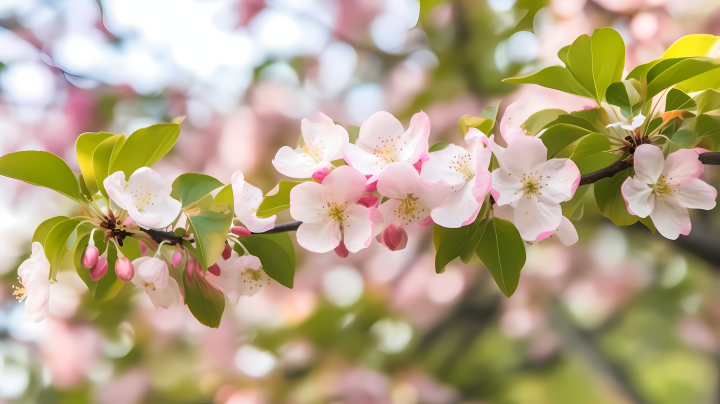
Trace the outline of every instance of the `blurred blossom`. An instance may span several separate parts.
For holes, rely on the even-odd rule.
[[[625,256],[628,248],[624,233],[619,229],[613,226],[603,226],[597,233],[593,242],[592,254],[595,260],[602,269],[613,270],[616,266]]]
[[[635,38],[641,41],[646,41],[655,37],[660,26],[659,23],[658,18],[653,12],[643,12],[635,15],[632,20],[630,27],[632,33]]]
[[[127,371],[111,380],[102,384],[102,388],[98,389],[95,395],[99,404],[130,404],[137,403],[143,396],[150,387],[150,374],[145,370],[140,368],[136,368]]]
[[[275,357],[270,353],[259,349],[251,345],[243,345],[237,352],[235,356],[235,363],[238,369],[247,375],[253,377],[263,377],[273,370],[277,361]]]
[[[345,307],[353,305],[362,295],[364,288],[364,282],[362,277],[358,271],[354,268],[345,266],[340,266],[330,270],[324,275],[323,282],[323,290],[327,299],[332,303],[341,307]]]
[[[693,347],[708,352],[716,352],[718,348],[718,339],[711,329],[702,321],[695,317],[684,317],[678,325],[678,329],[680,336],[684,342]]]
[[[683,281],[687,273],[687,259],[683,256],[675,256],[667,262],[667,263],[660,279],[661,286],[667,289],[674,287]]]
[[[411,340],[413,335],[411,326],[407,323],[403,321],[397,321],[389,319],[383,319],[374,324],[371,328],[371,330],[378,340],[378,347],[380,351],[390,354],[394,354],[403,351]]]
[[[359,125],[374,113],[385,109],[385,101],[381,86],[374,83],[366,83],[357,85],[347,92],[345,100],[351,119],[350,124]]]
[[[100,338],[96,331],[86,326],[73,326],[63,321],[51,317],[46,321],[47,325],[45,337],[40,341],[40,346],[43,353],[45,365],[50,369],[53,384],[67,388],[72,387],[84,381],[88,373],[96,362],[101,351],[100,346]]]
[[[0,341],[0,401],[3,399],[15,399],[20,397],[25,391],[30,383],[30,358],[28,350],[25,346],[17,343]]]

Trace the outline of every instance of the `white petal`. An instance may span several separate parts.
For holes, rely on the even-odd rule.
[[[363,206],[357,205],[352,205],[347,208],[345,212],[348,216],[347,222],[344,231],[344,242],[346,247],[349,251],[354,253],[369,246],[373,238],[374,224],[369,218],[369,209]]]
[[[682,149],[670,154],[664,164],[662,174],[669,177],[665,180],[672,185],[684,186],[691,183],[702,175],[704,171],[704,166],[700,161],[696,151],[689,149]]]
[[[160,228],[161,218],[157,216],[151,214],[147,214],[140,212],[133,206],[128,210],[128,214],[133,221],[138,225],[143,228],[149,229],[156,228]]]
[[[428,139],[431,128],[429,117],[421,110],[412,117],[407,131],[401,137],[397,143],[398,154],[401,161],[405,161],[411,164],[415,163],[428,152]]]
[[[489,149],[489,140],[485,134],[476,128],[469,128],[469,129],[464,138],[465,141],[468,146],[468,150],[471,155],[474,155],[486,149]]]
[[[50,284],[48,281],[46,284],[37,286],[27,290],[27,296],[24,301],[25,303],[25,311],[23,315],[23,322],[39,322],[45,319],[49,312],[50,288]]]
[[[547,153],[547,148],[539,138],[524,136],[512,141],[505,150],[504,155],[504,163],[501,167],[514,174],[521,176],[535,171],[536,167],[546,161]]]
[[[388,163],[384,160],[373,155],[372,152],[367,152],[353,144],[348,144],[345,149],[344,158],[348,165],[360,171],[364,175],[374,175],[380,172]]]
[[[241,171],[236,171],[233,175],[231,180],[233,192],[234,204],[234,211],[239,220],[252,232],[260,233],[274,228],[275,224],[276,216],[274,215],[268,218],[258,218],[256,214],[257,210],[263,199],[262,191],[258,188],[244,181],[244,177]]]
[[[481,207],[482,203],[477,201],[472,192],[474,183],[469,182],[460,189],[450,194],[440,206],[433,209],[431,215],[433,220],[439,225],[448,228],[458,228],[474,221]]]
[[[505,205],[501,206],[497,204],[492,205],[493,212],[493,216],[507,221],[514,222],[515,218],[515,209],[510,205]]]
[[[28,282],[36,274],[41,277],[48,278],[50,270],[50,264],[45,254],[42,244],[38,242],[33,242],[31,248],[31,257],[25,260],[19,267],[17,272],[19,277],[25,282]]]
[[[158,258],[151,258],[143,262],[135,269],[137,277],[143,283],[153,284],[156,289],[161,289],[166,287],[170,278],[167,264],[162,260]]]
[[[520,136],[524,136],[525,132],[520,126],[520,122],[512,122],[512,116],[517,108],[523,104],[523,100],[520,100],[508,106],[504,112],[503,117],[500,124],[500,131],[503,138],[508,145],[516,138]]]
[[[522,238],[526,240],[536,240],[540,234],[547,232],[554,231],[559,227],[562,215],[560,204],[548,204],[533,197],[522,197],[518,202],[515,211],[515,218],[514,222]]]
[[[434,184],[441,184],[451,186],[456,186],[465,182],[463,175],[455,168],[457,164],[455,161],[464,157],[469,159],[469,153],[463,148],[452,144],[442,150],[429,153],[428,158],[423,164],[423,168],[420,177],[424,182]]]
[[[135,285],[139,285],[144,284],[144,280],[140,275],[138,270],[141,264],[153,258],[153,257],[146,256],[142,256],[132,261],[133,266],[135,269],[133,277],[130,281]]]
[[[669,239],[674,240],[678,238],[680,234],[687,235],[691,229],[691,223],[687,209],[681,206],[672,198],[666,198],[664,202],[657,201],[653,210],[650,216],[658,232],[665,237]]]
[[[542,191],[543,195],[548,195],[556,202],[560,202],[567,201],[571,199],[579,183],[581,176],[580,172],[575,163],[569,159],[552,159],[540,165],[537,169],[543,177],[543,186]]]
[[[701,180],[695,179],[689,184],[680,188],[676,193],[675,197],[679,205],[685,208],[711,210],[716,206],[717,190],[713,187]]]
[[[301,123],[301,129],[305,142],[315,142],[318,146],[322,146],[323,154],[323,160],[330,161],[342,158],[345,146],[349,143],[349,137],[347,131],[341,126],[336,124],[327,116],[317,111],[310,119],[303,119]]]
[[[145,207],[144,212],[148,215],[152,215],[158,218],[158,223],[151,227],[157,228],[164,228],[171,224],[179,215],[181,208],[181,202],[176,200],[168,195],[159,195],[152,204]],[[144,227],[150,227],[141,225],[143,224],[137,223]]]
[[[564,245],[569,246],[574,245],[578,240],[578,235],[576,229],[570,220],[563,216],[561,219],[560,224],[557,230],[556,234],[558,238]]]
[[[494,135],[491,135],[489,139],[489,147],[492,153],[496,158],[500,167],[502,167],[506,165],[504,156],[506,149],[502,147],[495,142]]]
[[[299,245],[305,249],[312,252],[319,253],[329,252],[339,245],[340,241],[340,230],[338,225],[333,225],[332,221],[320,221],[316,222],[305,222],[301,224],[296,233],[296,237]]]
[[[664,159],[661,149],[656,146],[648,144],[643,144],[638,147],[634,155],[634,168],[638,179],[646,184],[655,184],[659,178],[663,171]]]
[[[323,181],[322,186],[325,187],[327,197],[331,200],[340,203],[344,202],[355,203],[360,199],[365,192],[366,179],[364,175],[354,168],[347,166],[340,166],[333,170]]]
[[[321,221],[328,217],[324,207],[326,202],[325,189],[323,185],[313,182],[305,182],[294,187],[290,192],[290,213],[293,219],[305,222]]]
[[[127,188],[127,183],[124,172],[118,171],[109,176],[103,181],[103,185],[105,188],[108,195],[115,204],[122,209],[127,210],[134,206],[133,198],[123,198]]]
[[[155,287],[154,289],[151,287],[147,287],[146,291],[152,302],[155,308],[168,308],[174,305],[179,305],[181,298],[178,282],[173,278],[169,278],[167,285],[162,288]]]
[[[645,122],[646,118],[646,117],[641,114],[637,115],[639,116],[634,117],[631,125],[632,129],[630,130],[633,130],[641,126]]]
[[[404,134],[404,130],[401,123],[390,113],[384,111],[380,111],[373,114],[361,124],[359,136],[355,144],[367,153],[371,153],[377,148],[391,147],[393,150],[397,142]]]
[[[286,176],[293,178],[310,178],[314,172],[326,164],[321,163],[317,163],[308,155],[304,153],[300,153],[286,146],[282,146],[278,151],[272,162],[277,171]]]
[[[654,209],[656,202],[656,198],[652,192],[652,188],[635,177],[628,177],[621,186],[621,193],[625,201],[629,213],[643,218],[647,217]]]
[[[502,167],[501,167],[492,172],[492,188],[499,194],[499,198],[496,199],[497,204],[501,206],[503,205],[515,203],[519,198],[523,197],[524,193],[522,190],[523,186],[521,178]]]
[[[415,168],[411,164],[404,162],[397,162],[386,167],[377,177],[377,189],[380,194],[389,198],[395,198],[404,199],[409,195],[415,193],[419,184],[420,176]]]
[[[245,256],[239,257],[238,265],[243,269],[251,268],[252,269],[259,269],[262,265],[260,260],[257,256],[251,255],[247,255]]]

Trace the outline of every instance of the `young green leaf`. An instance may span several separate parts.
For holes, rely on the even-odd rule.
[[[569,63],[568,68],[577,81],[586,89],[599,104],[605,96],[607,88],[612,83],[622,80],[622,71],[624,67],[625,51],[624,43],[620,35],[614,30],[609,28],[595,30],[592,37],[583,34],[575,40],[569,49],[567,57]]]
[[[173,182],[172,187],[171,197],[181,202],[183,207],[199,200],[212,191],[224,185],[223,183],[213,177],[207,175],[194,173],[187,173],[181,175]]]
[[[41,223],[36,229],[34,233],[32,238],[32,242],[39,242],[45,249],[45,244],[49,233],[55,226],[61,222],[68,220],[70,218],[63,216],[58,216],[46,220]]]
[[[561,204],[562,212],[563,216],[568,217],[572,217],[575,212],[583,206],[583,197],[587,194],[588,190],[592,188],[593,184],[581,186],[576,191],[573,197],[570,201],[562,202]]]
[[[709,89],[704,91],[700,94],[694,97],[694,101],[696,102],[697,106],[697,114],[699,115],[704,114],[708,112],[720,109],[720,93],[713,89]]]
[[[597,171],[614,163],[621,158],[617,154],[606,152],[597,152],[575,162],[582,175],[588,174]]]
[[[295,251],[290,236],[286,233],[279,233],[275,234],[255,234],[250,237],[241,239],[241,242],[250,253],[258,257],[262,264],[263,269],[267,275],[285,287],[292,288],[294,284],[294,276],[296,264]],[[245,253],[240,246],[236,245],[236,250],[240,256]]]
[[[665,111],[685,110],[689,111],[693,110],[698,106],[692,98],[682,91],[675,88],[668,91],[666,99],[666,104]]]
[[[225,305],[225,298],[222,292],[214,287],[206,280],[202,274],[196,272],[189,277],[186,273],[182,274],[185,297],[185,303],[195,318],[202,324],[212,328],[218,328],[220,324]]]
[[[33,185],[45,187],[60,193],[78,202],[82,203],[83,201],[75,175],[67,164],[59,157],[51,153],[43,151],[19,151],[0,157],[0,175],[26,182]]]
[[[438,141],[431,146],[429,147],[428,152],[432,152],[439,151],[443,150],[448,147],[451,143],[444,141]]]
[[[290,206],[290,191],[296,186],[305,181],[295,181],[281,180],[277,186],[278,191],[274,194],[265,196],[258,208],[257,215],[258,218],[267,218],[289,208]]]
[[[548,88],[554,89],[568,93],[595,100],[594,95],[587,90],[579,83],[568,69],[558,66],[551,66],[540,70],[508,78],[503,80],[503,82],[519,84],[536,84]]]
[[[540,137],[547,148],[547,158],[549,159],[564,148],[584,136],[588,135],[589,131],[584,128],[568,124],[557,124],[547,129]]]
[[[638,217],[630,214],[627,209],[624,199],[621,193],[621,186],[626,179],[634,174],[633,168],[629,168],[620,172],[609,178],[602,179],[594,184],[594,192],[596,201],[600,212],[617,226],[628,226],[633,224],[638,221]]]
[[[195,255],[204,271],[219,259],[224,249],[228,233],[232,224],[232,215],[230,209],[225,204],[215,203],[211,195],[208,195],[195,202],[183,208],[192,226],[197,250]]]
[[[490,272],[498,286],[505,296],[510,297],[515,291],[519,282],[520,273],[525,263],[526,258],[525,245],[518,231],[511,222],[497,218],[492,218],[488,223],[476,251],[478,256]]]
[[[534,136],[549,124],[557,119],[560,115],[567,115],[566,111],[559,109],[544,109],[532,114],[521,126],[527,133],[527,135]]]
[[[108,197],[103,184],[104,180],[110,175],[110,168],[122,149],[126,141],[124,134],[118,134],[110,137],[104,140],[96,147],[92,158],[94,174],[97,187],[105,198],[109,198]]]
[[[81,170],[84,182],[90,194],[93,195],[99,191],[96,180],[93,163],[93,155],[97,147],[107,138],[114,136],[114,134],[103,132],[99,132],[97,133],[84,133],[79,136],[76,142],[76,152],[79,166]]]
[[[649,70],[647,74],[647,99],[650,99],[664,90],[685,80],[701,74],[710,71],[720,68],[720,63],[714,59],[702,57],[696,57],[692,58],[677,58],[664,60],[658,63]]]
[[[641,111],[643,107],[645,99],[645,85],[634,79],[630,79],[610,84],[607,90],[606,97],[607,102],[620,108],[623,116],[627,118],[638,115]]]
[[[720,37],[712,35],[702,34],[695,34],[682,37],[669,47],[663,55],[663,59],[667,59],[685,57],[696,57],[700,56],[707,57],[713,57],[712,53],[716,48]],[[716,89],[720,87],[720,70],[714,70],[700,74],[677,84],[675,87],[680,90],[689,93],[710,89]]]
[[[80,221],[76,219],[68,219],[56,224],[48,234],[45,244],[45,253],[51,265],[50,279],[56,281],[56,275],[59,269],[59,265],[64,255],[67,251],[66,245],[68,240],[74,232]]]
[[[359,137],[359,135],[360,127],[351,125],[347,126],[347,130],[349,137],[349,142],[353,144],[354,144]]]
[[[215,196],[215,202],[225,204],[229,208],[231,212],[231,216],[235,217],[234,210],[234,198],[233,194],[232,185],[227,185]]]
[[[149,167],[169,152],[174,145],[178,138],[180,133],[180,125],[175,123],[159,124],[139,129],[130,136],[112,165],[109,174],[119,171],[124,171],[127,180],[138,169],[142,167]]]

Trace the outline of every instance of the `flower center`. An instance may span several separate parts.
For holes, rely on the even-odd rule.
[[[349,217],[349,215],[345,213],[347,207],[347,203],[343,203],[329,202],[325,208],[326,212],[329,220],[333,220],[333,225],[338,224],[342,225],[346,222]]]
[[[529,174],[524,174],[521,180],[522,186],[519,190],[523,192],[529,199],[533,196],[539,196],[542,192],[542,188],[546,185],[542,181],[544,177],[537,172]]]
[[[306,142],[306,144],[301,147],[304,153],[311,157],[316,163],[320,163],[322,161],[325,147],[322,144],[322,140],[318,140],[318,144],[313,141]]]
[[[407,197],[402,199],[398,198],[393,198],[400,201],[400,205],[394,210],[394,214],[402,220],[408,223],[415,219],[419,219],[419,213],[425,210],[420,208],[418,203],[419,197],[414,197],[413,194],[407,194]]]
[[[256,270],[257,269],[247,268],[241,275],[243,278],[243,283],[250,283],[250,289],[253,289],[255,287],[259,288],[262,287],[262,272],[261,274],[262,267]],[[269,278],[267,284],[270,284]]]
[[[142,212],[144,208],[150,205],[154,205],[154,201],[158,194],[158,190],[146,183],[130,192],[137,210]],[[128,182],[128,187],[132,186],[132,182]]]
[[[19,278],[18,277],[18,281],[22,287],[18,287],[14,285],[11,287],[14,289],[13,294],[17,300],[18,302],[22,302],[27,296],[28,295],[28,291],[23,281]]]
[[[462,175],[465,180],[471,180],[475,175],[475,171],[473,163],[472,165],[472,160],[469,154],[466,151],[465,153],[459,154],[450,160],[449,164],[449,168],[456,171]]]
[[[397,157],[395,149],[389,145],[384,145],[381,147],[377,147],[372,151],[375,156],[384,160],[386,164],[389,164],[397,161]]]
[[[151,283],[145,282],[144,285],[145,288],[151,287],[154,292],[156,289],[155,285],[153,284],[155,283]]]
[[[662,202],[668,197],[672,197],[676,191],[671,188],[667,181],[668,174],[664,174],[666,175],[661,175],[656,184],[652,185],[653,192],[659,201]]]

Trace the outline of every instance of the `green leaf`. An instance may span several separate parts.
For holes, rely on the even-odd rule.
[[[593,184],[588,185],[580,186],[576,191],[572,199],[568,201],[561,203],[562,212],[563,216],[568,217],[572,217],[577,210],[582,208],[583,204],[583,199],[586,194],[588,190],[592,188]]]
[[[432,152],[439,151],[443,150],[448,147],[451,143],[443,141],[439,141],[435,143],[428,149],[428,152]]]
[[[631,225],[638,221],[638,217],[630,214],[627,209],[624,199],[621,193],[621,187],[624,181],[634,173],[633,169],[629,168],[618,173],[613,177],[600,180],[594,184],[594,191],[596,202],[601,213],[612,221],[617,226],[626,226]]]
[[[710,58],[697,57],[695,58],[680,58],[663,60],[651,68],[647,74],[647,99],[650,99],[664,90],[685,80],[715,69],[720,68],[720,62]]]
[[[59,157],[51,153],[43,151],[19,151],[0,157],[0,175],[26,182],[33,185],[45,187],[60,193],[78,202],[82,203],[83,201],[75,175],[66,163]]]
[[[347,129],[347,130],[349,137],[349,142],[353,144],[356,142],[359,137],[359,135],[360,127],[351,125],[349,125]]]
[[[263,269],[267,275],[285,287],[292,288],[294,283],[294,276],[296,264],[295,251],[290,236],[286,233],[278,233],[274,234],[255,234],[250,237],[241,239],[241,242],[250,253],[258,257],[262,263]],[[242,248],[236,245],[236,250],[238,254],[243,255]]]
[[[607,102],[620,108],[624,117],[628,118],[632,116],[636,116],[641,112],[645,99],[645,86],[635,79],[631,79],[613,83],[608,87],[606,95]]]
[[[587,90],[576,80],[568,69],[558,66],[551,66],[540,70],[504,79],[503,82],[519,84],[534,84],[591,99],[595,100],[594,95]]]
[[[68,240],[75,231],[80,221],[76,219],[67,219],[56,224],[48,234],[45,243],[45,254],[49,261],[51,266],[50,279],[56,281],[56,276],[63,257],[68,250],[66,247]]]
[[[683,37],[670,46],[663,56],[663,59],[667,59],[683,57],[711,56],[720,38],[713,35],[697,34]],[[677,84],[675,87],[680,90],[689,93],[706,90],[711,88],[716,89],[720,86],[720,70],[714,70],[696,76]]]
[[[620,35],[615,30],[608,28],[595,30],[592,37],[583,34],[575,40],[569,49],[567,57],[569,63],[568,68],[577,81],[587,90],[598,103],[605,97],[606,90],[611,83],[622,80],[622,71],[624,67],[625,51],[624,43]]]
[[[668,92],[666,99],[666,104],[665,111],[685,110],[689,111],[693,110],[698,106],[692,98],[682,91],[674,88]]]
[[[89,269],[82,267],[81,262],[83,253],[88,244],[89,238],[89,234],[85,234],[78,243],[75,250],[74,259],[75,267],[78,274],[88,287],[93,297],[96,302],[102,302],[107,301],[115,297],[120,291],[125,283],[117,277],[114,268],[118,257],[116,249],[113,243],[108,244],[109,249],[107,253],[108,267],[107,273],[99,280],[95,282],[90,279],[89,274]],[[94,232],[94,238],[95,244],[101,255],[105,252],[106,246],[102,232]]]
[[[720,135],[720,117],[716,116],[708,115],[701,115],[696,118],[696,126],[695,124],[696,132],[698,137],[712,136],[716,136]]]
[[[568,124],[557,124],[547,129],[540,137],[540,138],[547,148],[547,158],[550,159],[558,152],[572,143],[589,133],[588,129]]]
[[[158,124],[139,129],[130,136],[112,165],[109,174],[119,171],[124,171],[127,180],[138,169],[144,167],[149,167],[169,152],[174,145],[178,138],[180,133],[180,125],[175,123],[170,123],[166,124]]]
[[[495,124],[499,103],[497,105],[485,107],[479,117],[468,115],[463,115],[459,121],[458,126],[460,132],[464,137],[470,128],[476,128],[486,135],[489,136]]]
[[[182,275],[185,294],[185,303],[195,318],[203,325],[213,328],[218,328],[220,324],[225,305],[225,297],[222,292],[214,287],[200,274],[196,272],[189,278],[186,272]]]
[[[215,202],[225,204],[230,210],[233,217],[235,216],[234,211],[234,198],[233,194],[232,185],[227,185],[215,196]]]
[[[181,202],[183,207],[199,200],[212,191],[224,185],[223,183],[213,177],[207,175],[194,173],[181,174],[173,183],[172,188],[171,197]]]
[[[709,89],[704,91],[700,94],[694,97],[694,101],[696,102],[697,106],[697,114],[699,115],[704,114],[708,112],[720,109],[720,93],[713,89]]]
[[[639,219],[639,222],[646,226],[653,234],[655,234],[657,230],[649,215],[648,217],[642,218]]]
[[[489,221],[477,249],[477,255],[490,272],[498,286],[505,296],[510,297],[515,291],[519,282],[520,273],[526,261],[525,245],[518,231],[511,222],[495,217]]]
[[[125,257],[132,261],[133,261],[141,257],[141,251],[138,240],[130,237],[126,237],[123,241],[122,246],[120,246],[120,250]]]
[[[597,107],[590,109],[584,109],[570,112],[570,116],[580,118],[584,120],[589,123],[594,130],[590,130],[599,133],[607,133],[606,126],[610,123],[607,112],[604,108]],[[584,125],[576,124],[578,126],[585,127]]]
[[[567,115],[566,111],[559,109],[544,109],[532,114],[521,126],[530,136],[534,136],[549,124],[557,119],[560,115]]]
[[[611,146],[609,139],[604,135],[596,133],[592,133],[582,137],[555,154],[554,158],[569,158],[576,163],[593,154],[600,152],[609,150]]]
[[[112,133],[100,132],[98,133],[84,133],[79,136],[76,142],[76,152],[79,166],[81,170],[84,182],[90,194],[93,195],[99,191],[96,180],[93,163],[93,156],[95,149],[99,146],[101,142],[110,137],[114,136]]]
[[[568,59],[568,55],[571,45],[566,45],[559,50],[557,54],[558,58],[564,63],[565,67],[568,67],[569,64]]]
[[[214,203],[212,196],[209,195],[183,208],[193,229],[193,233],[196,246],[196,257],[200,263],[204,272],[219,259],[224,249],[228,233],[232,224],[232,214],[227,205],[219,203]]]
[[[666,150],[667,154],[674,152],[681,149],[689,149],[695,147],[696,140],[696,136],[695,132],[688,130],[678,130],[672,137],[669,146]]]
[[[96,148],[92,157],[94,173],[97,187],[105,198],[109,198],[108,197],[103,184],[104,180],[110,175],[110,168],[116,159],[123,147],[126,141],[124,134],[118,134],[110,137],[102,141]]]
[[[614,163],[621,158],[617,154],[606,152],[600,152],[598,153],[592,154],[576,162],[576,164],[582,175],[588,174],[597,171],[610,165]]]
[[[70,219],[62,215],[45,220],[36,228],[32,238],[32,242],[39,242],[45,249],[45,245],[48,235],[53,228],[54,227],[61,222],[68,220]]]
[[[456,258],[460,257],[463,263],[468,264],[476,250],[488,222],[485,216],[489,204],[485,201],[474,222],[469,225],[458,228],[444,228],[436,224],[434,228],[433,236],[436,241],[436,256],[435,261],[436,273],[442,273],[447,265]]]
[[[278,190],[276,194],[266,196],[258,207],[257,218],[267,218],[289,208],[290,206],[290,191],[296,186],[305,181],[295,181],[281,180],[277,185]]]

